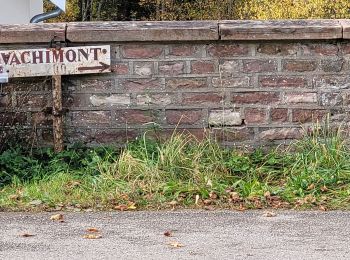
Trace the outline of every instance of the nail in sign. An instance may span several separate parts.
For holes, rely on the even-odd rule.
[[[37,49],[15,50],[0,50],[0,67],[3,67],[3,70],[8,72],[9,77],[28,77],[41,76],[64,75],[81,74],[102,73],[111,72],[110,46],[83,46],[81,47],[67,47],[59,49],[50,48],[48,49]]]

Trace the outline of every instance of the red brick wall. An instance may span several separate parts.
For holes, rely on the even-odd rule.
[[[324,118],[328,113],[333,122],[348,121],[350,89],[350,45],[347,21],[311,21],[306,24],[273,22],[251,22],[247,25],[228,21],[221,23],[211,22],[199,23],[202,27],[190,22],[176,23],[179,28],[165,24],[154,23],[149,32],[136,28],[135,36],[125,29],[125,23],[106,24],[106,31],[89,29],[79,24],[68,25],[67,38],[72,39],[73,45],[88,44],[111,44],[112,50],[113,73],[101,74],[64,77],[64,106],[67,110],[65,117],[65,137],[67,143],[84,142],[90,145],[99,144],[123,143],[151,129],[156,129],[151,135],[167,136],[176,129],[180,131],[184,129],[200,137],[206,132],[216,137],[225,144],[260,144],[285,142],[302,136],[301,128]],[[16,124],[23,125],[38,145],[47,145],[52,141],[50,113],[51,97],[49,78],[11,79],[10,83],[3,86],[3,92],[0,97],[0,127]],[[116,35],[130,35],[129,39],[118,40]],[[10,48],[9,43],[3,40],[0,48]],[[30,45],[20,44],[19,48],[25,48]],[[144,38],[139,40],[141,32]]]

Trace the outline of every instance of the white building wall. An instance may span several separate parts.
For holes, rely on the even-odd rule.
[[[43,12],[43,0],[0,0],[0,24],[22,24],[29,23],[31,18],[36,15]]]

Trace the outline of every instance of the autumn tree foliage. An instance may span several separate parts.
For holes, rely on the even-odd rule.
[[[350,18],[350,0],[244,0],[68,0],[68,4],[67,13],[59,19],[63,21],[83,21],[106,20],[208,20],[231,19],[299,19],[322,18],[338,19],[343,18]],[[45,7],[48,9],[52,8],[48,2]]]

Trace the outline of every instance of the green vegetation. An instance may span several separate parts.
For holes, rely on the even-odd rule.
[[[178,207],[195,207],[211,209],[216,207],[237,209],[270,207],[281,208],[295,208],[346,209],[350,206],[350,149],[340,130],[335,132],[326,127],[317,129],[303,139],[285,149],[277,148],[267,153],[260,149],[245,152],[235,149],[224,148],[209,138],[200,141],[189,135],[183,134],[175,134],[168,140],[160,143],[144,137],[119,150],[111,148],[85,148],[73,147],[62,153],[55,155],[49,150],[39,150],[29,154],[20,149],[9,149],[0,154],[0,210],[15,210],[94,209],[160,209]]]
[[[350,0],[286,0],[282,1],[278,0],[127,0],[68,0],[66,15],[60,17],[60,21],[82,21],[105,20],[207,20],[230,19],[301,19],[320,18],[341,19],[350,18]],[[46,2],[46,8],[49,9],[53,7]]]

